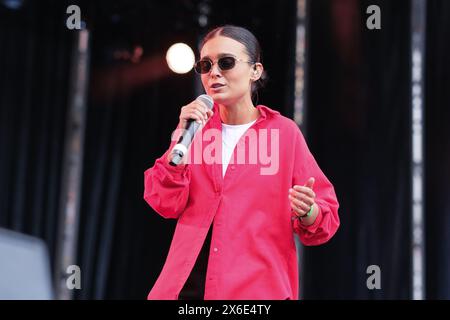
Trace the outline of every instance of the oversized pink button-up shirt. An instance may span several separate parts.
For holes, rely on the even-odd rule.
[[[166,156],[176,142],[175,138],[166,153],[155,161],[154,166],[144,172],[144,198],[151,207],[164,218],[178,219],[175,231],[163,269],[149,294],[147,299],[177,299],[194,265],[212,223],[213,227],[205,287],[205,299],[261,299],[265,300],[298,299],[299,275],[294,233],[298,234],[303,245],[319,245],[329,240],[339,228],[338,203],[333,186],[321,170],[309,150],[302,134],[295,122],[266,106],[258,105],[260,116],[241,138],[237,145],[224,177],[222,173],[220,132],[221,124],[218,106],[213,105],[214,114],[202,129],[198,131],[190,148],[187,164],[173,167],[167,163]],[[307,226],[302,225],[291,210],[288,190],[294,185],[304,185],[311,176],[315,178],[314,189],[319,212],[314,224]]]

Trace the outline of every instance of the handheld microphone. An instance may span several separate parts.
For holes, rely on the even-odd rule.
[[[187,152],[190,145],[194,137],[196,132],[200,126],[194,119],[190,119],[187,123],[186,128],[183,134],[179,139],[177,143],[173,148],[171,152],[171,155],[169,164],[173,166],[177,166],[180,162],[183,157]],[[195,99],[201,101],[211,110],[214,103],[212,98],[209,95],[203,94]]]

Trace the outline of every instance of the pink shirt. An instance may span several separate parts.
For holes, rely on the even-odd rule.
[[[339,228],[338,203],[333,186],[323,173],[310,152],[302,134],[294,121],[263,105],[257,105],[260,116],[239,141],[224,177],[222,173],[220,137],[210,138],[222,130],[218,106],[214,105],[214,115],[196,135],[190,149],[190,163],[173,168],[167,163],[166,156],[176,142],[172,141],[170,148],[162,157],[156,160],[154,166],[144,172],[144,198],[151,207],[163,217],[178,219],[177,225],[163,269],[149,294],[147,299],[176,299],[191,271],[212,223],[213,227],[205,287],[205,300],[215,299],[232,300],[256,299],[271,300],[298,299],[299,275],[294,233],[298,234],[303,245],[319,245],[328,241]],[[295,185],[304,185],[311,176],[315,178],[314,190],[319,213],[314,223],[309,226],[303,226],[291,211],[288,189]]]

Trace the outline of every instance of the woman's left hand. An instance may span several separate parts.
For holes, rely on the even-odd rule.
[[[315,202],[315,194],[312,189],[314,184],[315,178],[311,177],[304,186],[294,185],[293,188],[289,189],[289,194],[290,204],[295,214],[299,217],[305,216],[308,213]]]

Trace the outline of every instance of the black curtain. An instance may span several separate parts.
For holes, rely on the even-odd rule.
[[[309,143],[320,164],[335,186],[340,204],[341,227],[333,240],[325,246],[305,248],[304,284],[304,298],[361,299],[409,299],[410,256],[409,241],[410,224],[409,133],[409,1],[310,1],[310,38],[308,128]],[[371,3],[381,7],[382,21],[382,30],[370,30],[366,28],[366,9]],[[365,272],[370,265],[378,265],[381,271],[382,290],[367,290],[366,281],[369,275]]]
[[[449,124],[450,116],[450,61],[447,54],[450,49],[450,1],[430,0],[428,4],[428,28],[427,32],[428,40],[427,50],[426,89],[426,112],[425,116],[426,124],[425,142],[426,154],[426,212],[427,290],[429,299],[450,299],[450,203],[448,195],[450,194],[450,128]]]
[[[410,1],[344,1],[320,0],[310,2],[310,35],[308,136],[311,149],[334,184],[340,201],[341,228],[334,239],[325,246],[305,249],[304,284],[303,298],[362,299],[411,299],[411,239],[410,156],[411,152],[410,101]],[[449,7],[446,1],[428,1],[428,13],[426,120],[426,203],[425,210],[426,220],[427,298],[449,298],[449,238],[450,214],[448,198],[448,156],[450,148],[448,143],[449,95],[449,62],[445,57],[449,42]],[[366,29],[366,8],[373,3],[381,8],[382,30]],[[369,265],[378,265],[381,271],[381,290],[367,290],[366,281],[369,276],[366,272]]]
[[[57,232],[61,175],[61,168],[66,117],[68,80],[71,48],[73,36],[65,27],[64,13],[66,8],[56,2],[50,7],[36,1],[28,1],[15,10],[0,4],[0,226],[35,236],[44,239],[47,243],[52,260],[54,259]]]

